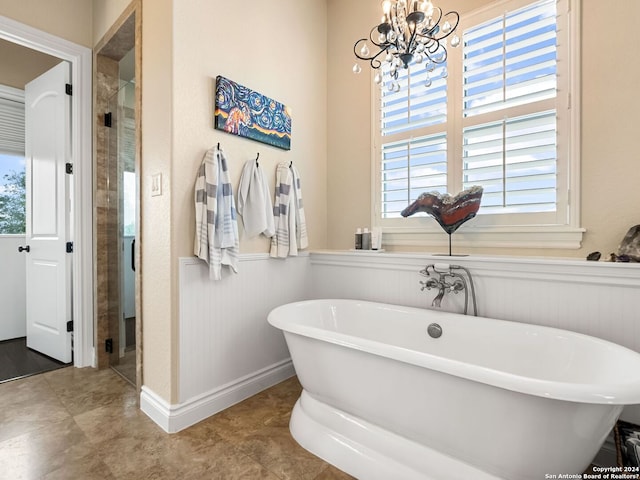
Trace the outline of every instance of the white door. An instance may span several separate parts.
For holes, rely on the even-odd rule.
[[[26,192],[26,242],[30,250],[26,252],[27,347],[69,364],[72,359],[71,333],[67,332],[67,322],[71,320],[71,254],[66,252],[66,242],[70,240],[70,177],[65,170],[66,163],[70,161],[70,96],[65,93],[65,86],[69,83],[70,67],[68,63],[64,61],[25,86]]]

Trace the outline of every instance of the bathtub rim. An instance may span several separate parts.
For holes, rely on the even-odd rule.
[[[352,303],[378,307],[391,307],[412,312],[427,311],[436,315],[462,315],[442,311],[357,299],[316,299],[288,303],[272,309],[267,318],[269,324],[283,331],[331,343],[371,354],[385,357],[408,364],[431,369],[454,376],[508,390],[550,399],[583,403],[617,405],[629,405],[640,404],[640,378],[624,383],[596,384],[574,383],[537,379],[441,357],[346,334],[283,320],[277,314],[287,308],[294,308],[312,304]],[[624,350],[640,357],[639,353],[610,341],[577,332],[546,326],[481,317],[477,318],[508,324],[517,324],[547,331],[588,339],[606,346]]]

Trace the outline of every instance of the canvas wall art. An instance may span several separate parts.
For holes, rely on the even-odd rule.
[[[216,80],[215,111],[215,128],[237,135],[245,137],[284,149],[289,150],[291,143],[291,117],[288,107],[274,100],[224,77],[218,76]]]

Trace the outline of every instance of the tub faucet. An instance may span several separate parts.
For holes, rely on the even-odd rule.
[[[443,297],[446,293],[451,292],[456,294],[463,290],[465,295],[464,304],[464,314],[467,314],[469,299],[469,285],[474,313],[477,317],[477,310],[474,285],[470,272],[465,268],[457,265],[441,264],[430,264],[420,271],[421,275],[427,278],[426,281],[420,281],[421,287],[421,291],[433,289],[437,289],[438,292],[432,302],[431,307],[440,308]],[[466,275],[466,279],[459,271],[463,271]],[[469,282],[467,285],[467,277]]]

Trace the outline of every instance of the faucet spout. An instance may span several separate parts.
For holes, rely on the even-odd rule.
[[[445,289],[444,285],[441,284],[439,288],[438,294],[436,296],[433,300],[432,303],[432,307],[435,307],[440,308],[442,299],[445,293]]]

